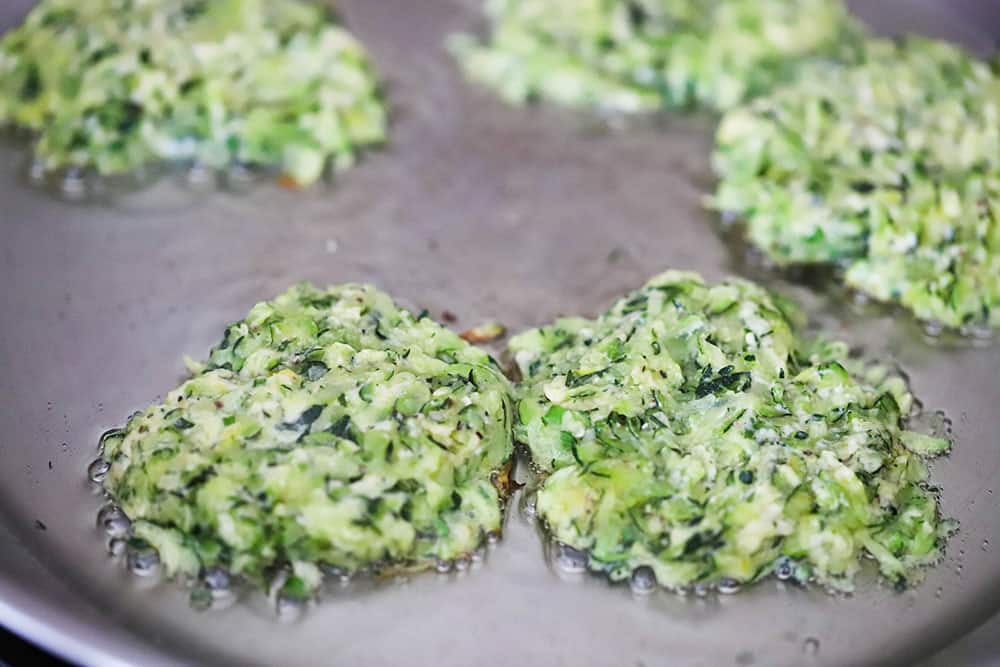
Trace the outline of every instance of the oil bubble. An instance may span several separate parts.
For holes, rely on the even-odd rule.
[[[158,552],[150,545],[143,543],[138,544],[130,544],[127,553],[126,560],[128,569],[134,574],[141,577],[150,577],[158,574],[160,567],[160,560]]]
[[[211,591],[216,592],[225,592],[230,588],[231,582],[231,577],[229,573],[225,568],[219,567],[212,567],[205,571],[203,578],[204,585]]]
[[[794,571],[794,567],[790,559],[786,557],[782,557],[776,564],[774,572],[777,578],[782,581],[786,581],[792,578]]]
[[[979,341],[988,341],[993,339],[994,332],[991,326],[985,322],[976,323],[965,325],[960,328],[960,334],[969,338]]]
[[[940,337],[944,329],[943,325],[939,322],[935,321],[927,321],[923,323],[923,328],[925,335],[932,339],[936,339]]]
[[[129,535],[131,528],[131,522],[124,514],[120,514],[110,518],[104,523],[104,528],[106,532],[110,537],[123,538]]]
[[[98,528],[103,528],[108,521],[113,518],[123,514],[122,510],[117,505],[109,504],[102,507],[97,514],[96,524]]]
[[[588,557],[585,552],[561,543],[556,544],[556,550],[554,562],[556,568],[561,572],[568,574],[578,574],[586,571],[588,562]]]
[[[802,647],[803,652],[807,655],[814,656],[819,653],[820,645],[820,641],[814,637],[809,637],[804,640]]]
[[[657,579],[655,573],[651,567],[647,566],[639,566],[632,574],[630,580],[630,586],[633,593],[640,595],[648,594],[654,591],[657,586]]]
[[[740,583],[736,580],[731,578],[721,578],[716,587],[719,593],[727,595],[738,593],[740,591],[741,587]]]
[[[91,481],[98,484],[104,481],[112,465],[104,459],[99,457],[90,464],[88,468],[88,476]]]
[[[125,553],[127,546],[127,540],[120,538],[112,538],[108,544],[108,551],[109,555],[116,558],[121,556]]]
[[[111,504],[103,507],[98,514],[97,523],[98,527],[104,531],[109,537],[116,538],[123,538],[129,535],[131,528],[131,522],[125,514],[118,506]]]

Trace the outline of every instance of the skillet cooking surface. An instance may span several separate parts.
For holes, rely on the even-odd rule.
[[[382,69],[396,113],[390,148],[371,156],[333,188],[293,193],[265,183],[245,193],[194,193],[169,178],[108,203],[69,204],[24,183],[24,145],[0,146],[0,545],[0,621],[82,662],[94,664],[348,665],[431,664],[699,665],[908,663],[956,639],[997,610],[1000,598],[1000,524],[996,513],[1000,487],[1000,410],[996,409],[1000,343],[987,348],[928,344],[908,318],[879,309],[861,314],[745,266],[714,231],[699,203],[709,188],[710,117],[675,117],[612,134],[594,120],[552,109],[523,111],[506,108],[488,92],[464,84],[440,46],[447,33],[477,25],[477,0],[344,0],[343,13]],[[741,271],[801,299],[835,333],[878,357],[893,357],[911,374],[914,391],[929,408],[943,408],[954,421],[955,452],[934,466],[933,478],[943,489],[944,511],[963,524],[942,565],[916,590],[899,594],[876,584],[847,599],[767,582],[733,597],[683,598],[661,593],[640,600],[591,576],[563,581],[546,563],[536,530],[513,503],[504,539],[479,568],[446,577],[428,574],[362,591],[333,589],[295,625],[279,625],[258,594],[223,612],[197,613],[187,607],[186,592],[166,583],[152,589],[107,558],[93,521],[100,502],[83,480],[99,434],[172,388],[183,376],[182,354],[201,358],[228,322],[297,281],[372,281],[414,308],[456,313],[458,329],[497,317],[515,331],[569,313],[595,314],[616,297],[667,267],[700,270],[710,280]],[[857,4],[884,29],[920,29],[988,49],[986,25],[960,21],[951,2],[887,1]],[[29,3],[8,1],[0,11],[0,27],[14,25]]]

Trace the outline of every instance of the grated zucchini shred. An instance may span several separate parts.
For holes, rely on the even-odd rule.
[[[724,110],[789,78],[801,61],[819,57],[851,58],[863,31],[839,0],[492,0],[485,4],[492,32],[485,42],[467,34],[454,37],[450,45],[469,77],[496,90],[507,102],[520,105],[538,98],[564,105],[630,113],[694,106]]]
[[[1000,224],[997,219],[1000,202],[1000,78],[990,66],[947,44],[914,37],[901,44],[878,40],[870,42],[864,62],[854,67],[816,66],[804,72],[800,80],[725,115],[719,128],[714,163],[721,180],[711,206],[745,220],[748,238],[777,264],[835,264],[842,267],[846,284],[879,300],[900,304],[920,319],[953,328],[1000,326]]]
[[[927,484],[926,458],[948,450],[949,441],[908,431],[903,427],[914,403],[904,381],[880,368],[852,360],[845,344],[800,338],[799,317],[790,305],[749,282],[733,280],[709,286],[696,274],[668,271],[594,319],[570,318],[515,336],[509,347],[522,374],[515,435],[529,447],[534,464],[544,476],[536,498],[537,512],[555,540],[587,554],[589,568],[621,581],[642,568],[650,568],[660,584],[676,589],[696,585],[732,586],[759,580],[779,568],[834,589],[849,590],[864,555],[874,558],[884,576],[900,586],[919,577],[919,566],[937,561],[951,525],[940,517],[936,497]]]
[[[276,570],[295,568],[285,589],[311,595],[319,584],[319,564],[342,571],[416,569],[470,555],[491,532],[500,531],[504,489],[493,480],[511,461],[511,386],[490,357],[427,317],[416,317],[370,286],[346,285],[323,290],[302,283],[272,301],[256,304],[245,319],[230,325],[199,371],[158,403],[132,416],[124,430],[105,441],[103,458],[111,464],[103,487],[133,522],[134,535],[155,546],[168,574],[197,577],[219,566],[264,588]]]
[[[321,7],[299,0],[43,0],[28,15],[23,25],[0,39],[0,121],[33,131],[38,137],[34,154],[44,172],[87,167],[105,175],[132,171],[153,162],[186,162],[220,170],[235,164],[277,169],[300,186],[316,182],[328,165],[339,171],[353,165],[360,148],[385,141],[387,116],[364,48],[343,28],[326,17]]]

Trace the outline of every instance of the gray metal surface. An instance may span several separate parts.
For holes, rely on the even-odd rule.
[[[666,267],[698,269],[711,279],[744,269],[708,223],[699,201],[711,182],[708,164],[710,118],[681,118],[611,134],[590,120],[553,110],[504,109],[489,93],[465,86],[440,48],[447,32],[475,25],[474,0],[351,0],[342,9],[387,76],[396,113],[392,146],[343,178],[335,188],[294,193],[266,184],[245,193],[191,193],[170,180],[101,205],[67,204],[22,183],[23,151],[0,147],[0,621],[87,665],[353,665],[435,664],[440,665],[810,665],[911,664],[971,630],[1000,607],[1000,442],[1000,344],[979,348],[927,343],[907,318],[876,309],[860,313],[769,278],[771,284],[804,299],[833,331],[877,356],[891,356],[910,372],[915,392],[929,405],[953,417],[956,451],[933,467],[947,514],[963,522],[946,558],[921,587],[901,594],[875,584],[846,599],[769,582],[735,596],[685,599],[663,593],[641,599],[592,577],[564,581],[546,564],[535,528],[514,506],[505,537],[482,566],[460,575],[422,575],[364,592],[332,590],[297,623],[282,625],[254,595],[224,612],[197,613],[187,608],[186,592],[166,583],[150,589],[106,557],[93,521],[99,502],[82,479],[99,434],[171,388],[183,376],[182,354],[201,356],[229,322],[295,281],[372,281],[414,306],[458,315],[458,328],[496,317],[515,330],[567,313],[594,313],[620,294]],[[949,4],[898,0],[856,4],[885,27],[919,29],[989,48],[985,27],[962,23]],[[0,27],[14,23],[27,3],[9,2],[0,10]]]

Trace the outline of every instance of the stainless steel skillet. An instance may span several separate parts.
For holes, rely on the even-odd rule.
[[[184,592],[168,584],[149,589],[107,558],[92,522],[99,503],[83,481],[98,435],[173,386],[182,377],[182,354],[202,355],[228,322],[296,280],[374,282],[416,307],[458,315],[457,328],[496,317],[515,330],[567,313],[594,313],[619,294],[666,267],[697,269],[712,279],[748,270],[714,232],[699,200],[709,187],[710,118],[682,117],[613,134],[587,118],[550,109],[523,111],[502,107],[489,93],[464,85],[440,46],[446,33],[476,25],[476,0],[344,0],[343,11],[386,75],[397,112],[392,145],[330,188],[294,193],[266,184],[241,193],[196,193],[167,178],[146,189],[87,206],[64,202],[23,182],[24,151],[12,142],[0,148],[0,622],[79,662],[88,664],[355,665],[436,664],[696,665],[909,664],[956,640],[1000,608],[1000,409],[1000,344],[982,348],[927,342],[908,320],[886,311],[853,312],[826,296],[755,274],[804,301],[833,331],[877,356],[890,356],[910,371],[915,390],[929,407],[942,409],[954,419],[955,452],[933,468],[947,514],[963,522],[945,561],[920,588],[900,594],[876,585],[846,599],[768,582],[735,597],[683,599],[662,594],[639,600],[594,578],[563,581],[545,562],[539,537],[514,504],[505,537],[481,567],[460,575],[427,575],[366,590],[329,590],[323,603],[294,625],[279,625],[258,596],[217,614],[190,611]],[[883,30],[921,30],[987,51],[1000,31],[1000,18],[988,3],[887,0],[854,5]],[[0,9],[0,27],[14,25],[30,3],[8,0]]]

